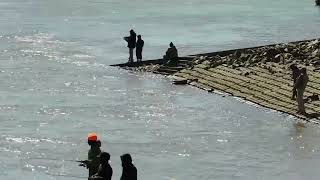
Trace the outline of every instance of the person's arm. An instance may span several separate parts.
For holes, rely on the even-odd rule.
[[[128,42],[130,37],[123,37],[123,39],[127,42]]]

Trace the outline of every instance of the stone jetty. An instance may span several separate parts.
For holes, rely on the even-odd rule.
[[[297,101],[291,100],[292,90],[292,84],[291,73],[289,66],[294,63],[301,67],[306,67],[309,77],[309,82],[306,89],[305,96],[320,95],[320,40],[317,39],[302,41],[278,44],[249,48],[232,50],[203,54],[194,55],[186,57],[180,57],[178,65],[173,67],[159,63],[130,67],[125,67],[133,70],[144,71],[148,71],[170,76],[175,84],[188,84],[210,92],[218,91],[230,95],[238,97],[256,104],[295,116],[299,118],[319,124],[320,100],[309,101],[305,104],[308,115],[304,116],[297,114]]]

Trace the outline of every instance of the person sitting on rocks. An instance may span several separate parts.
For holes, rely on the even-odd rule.
[[[292,94],[292,98],[290,99],[294,100],[295,100],[295,99],[297,96],[297,90],[295,86],[294,86],[300,74],[300,70],[295,64],[291,64],[293,65],[290,65],[290,68],[292,72],[293,85]]]
[[[305,115],[306,113],[304,104],[305,102],[303,98],[303,94],[307,85],[307,84],[309,80],[307,73],[307,72],[306,68],[302,68],[301,71],[301,72],[295,83],[295,87],[297,91],[297,95],[298,111],[299,114],[303,114]]]
[[[166,64],[171,65],[176,65],[178,61],[178,52],[176,48],[172,42],[170,42],[169,46],[170,46],[166,52],[166,55],[163,56],[163,59]]]

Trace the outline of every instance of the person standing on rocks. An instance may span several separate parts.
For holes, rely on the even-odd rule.
[[[297,96],[297,90],[295,86],[295,84],[300,74],[300,70],[295,64],[291,64],[293,65],[290,65],[290,68],[292,72],[293,85],[292,94],[292,98],[290,99],[295,100]]]
[[[136,52],[137,62],[141,62],[142,60],[142,52],[144,44],[144,42],[141,38],[141,35],[138,35],[137,37],[138,39],[136,43]]]
[[[130,36],[126,37],[124,37],[124,40],[127,41],[128,45],[127,46],[129,49],[129,61],[127,62],[132,63],[133,61],[133,51],[136,46],[136,34],[134,30],[132,28],[130,31]]]
[[[303,99],[303,94],[307,85],[307,84],[309,80],[307,73],[307,72],[306,68],[302,68],[301,71],[301,72],[295,83],[295,87],[297,91],[297,95],[298,111],[299,114],[303,114],[305,115],[306,113],[304,103],[306,102]]]

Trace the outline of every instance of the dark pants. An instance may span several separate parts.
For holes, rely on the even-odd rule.
[[[142,49],[138,48],[137,47],[136,52],[137,61],[141,61],[142,59]]]
[[[298,89],[297,90],[297,98],[298,108],[298,112],[304,114],[305,112],[305,107],[304,105],[305,101],[303,100],[303,96],[305,89],[300,89],[302,88]]]
[[[295,100],[297,96],[297,89],[294,87],[292,90],[292,100]]]
[[[129,62],[133,62],[133,49],[135,48],[129,48]]]

